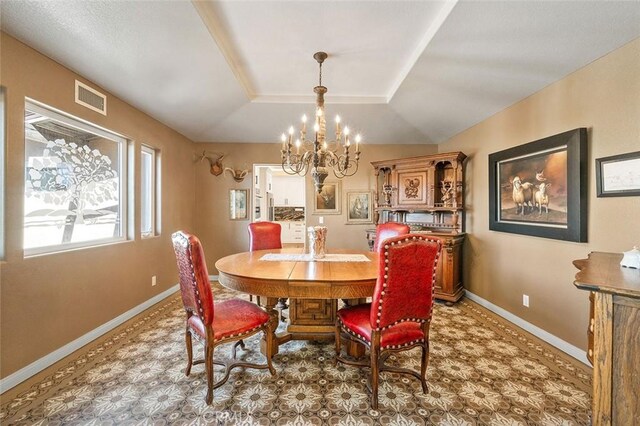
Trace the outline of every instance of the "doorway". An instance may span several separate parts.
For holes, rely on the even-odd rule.
[[[305,240],[306,216],[308,211],[306,207],[306,192],[305,177],[288,175],[284,172],[280,164],[254,164],[253,169],[254,205],[252,221],[272,221],[280,224],[282,228],[281,240],[284,247],[296,246],[304,247]]]

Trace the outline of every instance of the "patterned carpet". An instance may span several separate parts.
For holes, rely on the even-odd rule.
[[[333,343],[291,342],[282,346],[274,361],[278,376],[272,378],[267,371],[235,369],[227,383],[215,391],[213,407],[204,404],[206,382],[202,365],[195,366],[190,377],[185,377],[184,314],[178,293],[74,355],[68,363],[16,395],[9,391],[1,396],[0,423],[8,425],[197,425],[202,424],[319,425],[432,425],[589,425],[590,408],[591,370],[475,304],[465,299],[452,307],[438,304],[435,309],[431,335],[431,358],[428,370],[429,394],[423,395],[418,380],[389,373],[382,373],[379,410],[371,410],[366,385],[368,370],[347,366],[333,367]],[[415,349],[394,357],[390,362],[419,370],[419,351]],[[258,336],[248,339],[244,358],[263,363]],[[237,296],[215,285],[215,297],[219,300]],[[197,342],[193,352],[200,359],[202,347]]]

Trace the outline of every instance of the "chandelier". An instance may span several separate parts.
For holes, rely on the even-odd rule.
[[[352,146],[349,127],[341,128],[341,120],[339,116],[335,116],[335,140],[326,140],[326,117],[324,107],[324,95],[327,91],[326,87],[322,85],[322,64],[328,55],[324,52],[317,52],[313,56],[319,65],[319,84],[313,90],[317,94],[315,116],[313,127],[313,140],[307,139],[307,116],[303,114],[299,137],[294,140],[294,126],[289,127],[288,137],[284,132],[281,137],[282,145],[282,168],[287,174],[305,176],[310,169],[317,193],[321,193],[330,168],[337,178],[341,178],[354,175],[357,171],[360,154],[361,135],[355,135],[355,152],[351,152]]]

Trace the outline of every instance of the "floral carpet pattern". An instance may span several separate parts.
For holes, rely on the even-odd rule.
[[[344,365],[334,366],[334,348],[332,343],[294,341],[283,345],[273,361],[278,374],[274,378],[265,370],[235,369],[226,385],[215,390],[213,406],[205,405],[206,381],[202,365],[194,366],[190,377],[185,377],[184,316],[180,295],[176,294],[73,355],[68,363],[18,394],[5,393],[0,404],[0,425],[196,425],[376,425],[584,425],[590,423],[591,387],[591,369],[466,299],[451,307],[436,304],[431,331],[431,354],[428,372],[429,394],[423,394],[417,379],[390,373],[381,374],[378,410],[371,410],[367,388],[368,370]],[[391,356],[388,363],[420,370],[419,349]],[[246,340],[248,350],[239,352],[244,359],[262,363],[264,359],[259,350],[259,335]],[[216,300],[245,296],[222,288],[216,283],[214,288]],[[199,343],[194,343],[194,359],[201,358],[203,350]],[[229,350],[222,347],[215,356],[228,356]]]

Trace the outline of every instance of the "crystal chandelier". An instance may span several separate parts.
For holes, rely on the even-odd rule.
[[[352,157],[351,148],[350,131],[348,127],[342,128],[340,117],[336,116],[335,140],[327,141],[326,136],[326,123],[324,107],[324,95],[327,91],[326,87],[322,85],[322,64],[328,55],[324,52],[318,52],[313,55],[319,65],[319,85],[313,88],[317,96],[316,101],[315,121],[313,127],[314,135],[312,140],[307,140],[307,116],[303,115],[299,138],[294,139],[294,126],[289,127],[288,135],[283,133],[281,137],[282,145],[282,168],[287,174],[305,176],[310,169],[313,178],[316,191],[321,192],[330,169],[337,178],[354,175],[357,171],[360,154],[361,135],[355,135],[355,151]]]

